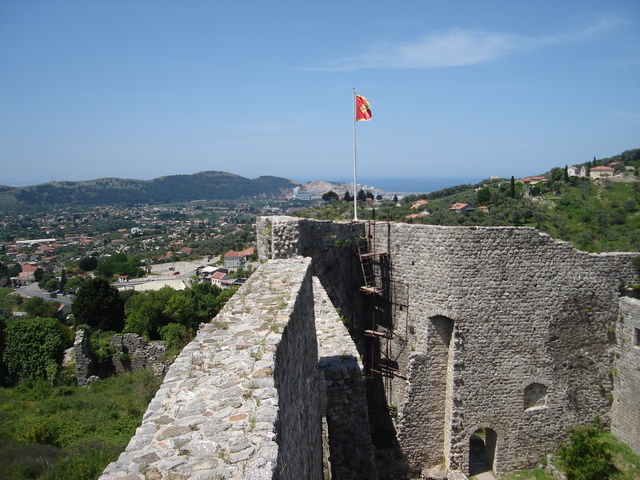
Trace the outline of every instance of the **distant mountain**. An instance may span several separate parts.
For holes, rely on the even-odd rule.
[[[183,201],[225,199],[236,199],[244,196],[267,195],[279,195],[301,184],[281,177],[263,176],[253,179],[249,179],[230,173],[215,171],[206,171],[194,174],[165,176],[146,181],[141,180],[114,178],[103,178],[87,181],[57,181],[33,186],[19,187],[0,186],[0,208],[10,210],[27,207],[68,205],[79,206],[116,204],[121,205],[173,203]]]

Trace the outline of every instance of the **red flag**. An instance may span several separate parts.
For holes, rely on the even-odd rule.
[[[359,95],[355,95],[356,105],[356,110],[355,121],[367,121],[371,119],[372,115],[368,101],[364,97]]]

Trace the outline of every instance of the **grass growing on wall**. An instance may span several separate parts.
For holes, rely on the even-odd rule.
[[[46,381],[38,381],[28,385],[20,385],[11,389],[0,389],[0,478],[18,480],[27,479],[50,480],[89,480],[98,478],[108,463],[115,460],[124,449],[140,424],[142,416],[161,383],[149,370],[93,382],[90,387],[63,386],[53,387]]]

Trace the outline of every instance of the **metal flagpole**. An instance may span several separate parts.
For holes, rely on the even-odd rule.
[[[356,154],[356,113],[356,97],[355,88],[353,88],[353,173],[354,177],[353,186],[354,216],[354,221],[358,221],[357,214],[357,193]]]

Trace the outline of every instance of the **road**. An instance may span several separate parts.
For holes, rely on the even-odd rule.
[[[43,290],[38,287],[38,282],[33,282],[32,284],[18,288],[15,291],[23,295],[30,297],[39,297],[49,301],[54,301],[61,304],[66,305],[70,305],[74,299],[73,295],[63,295],[59,294],[54,298],[51,297],[49,292]]]

